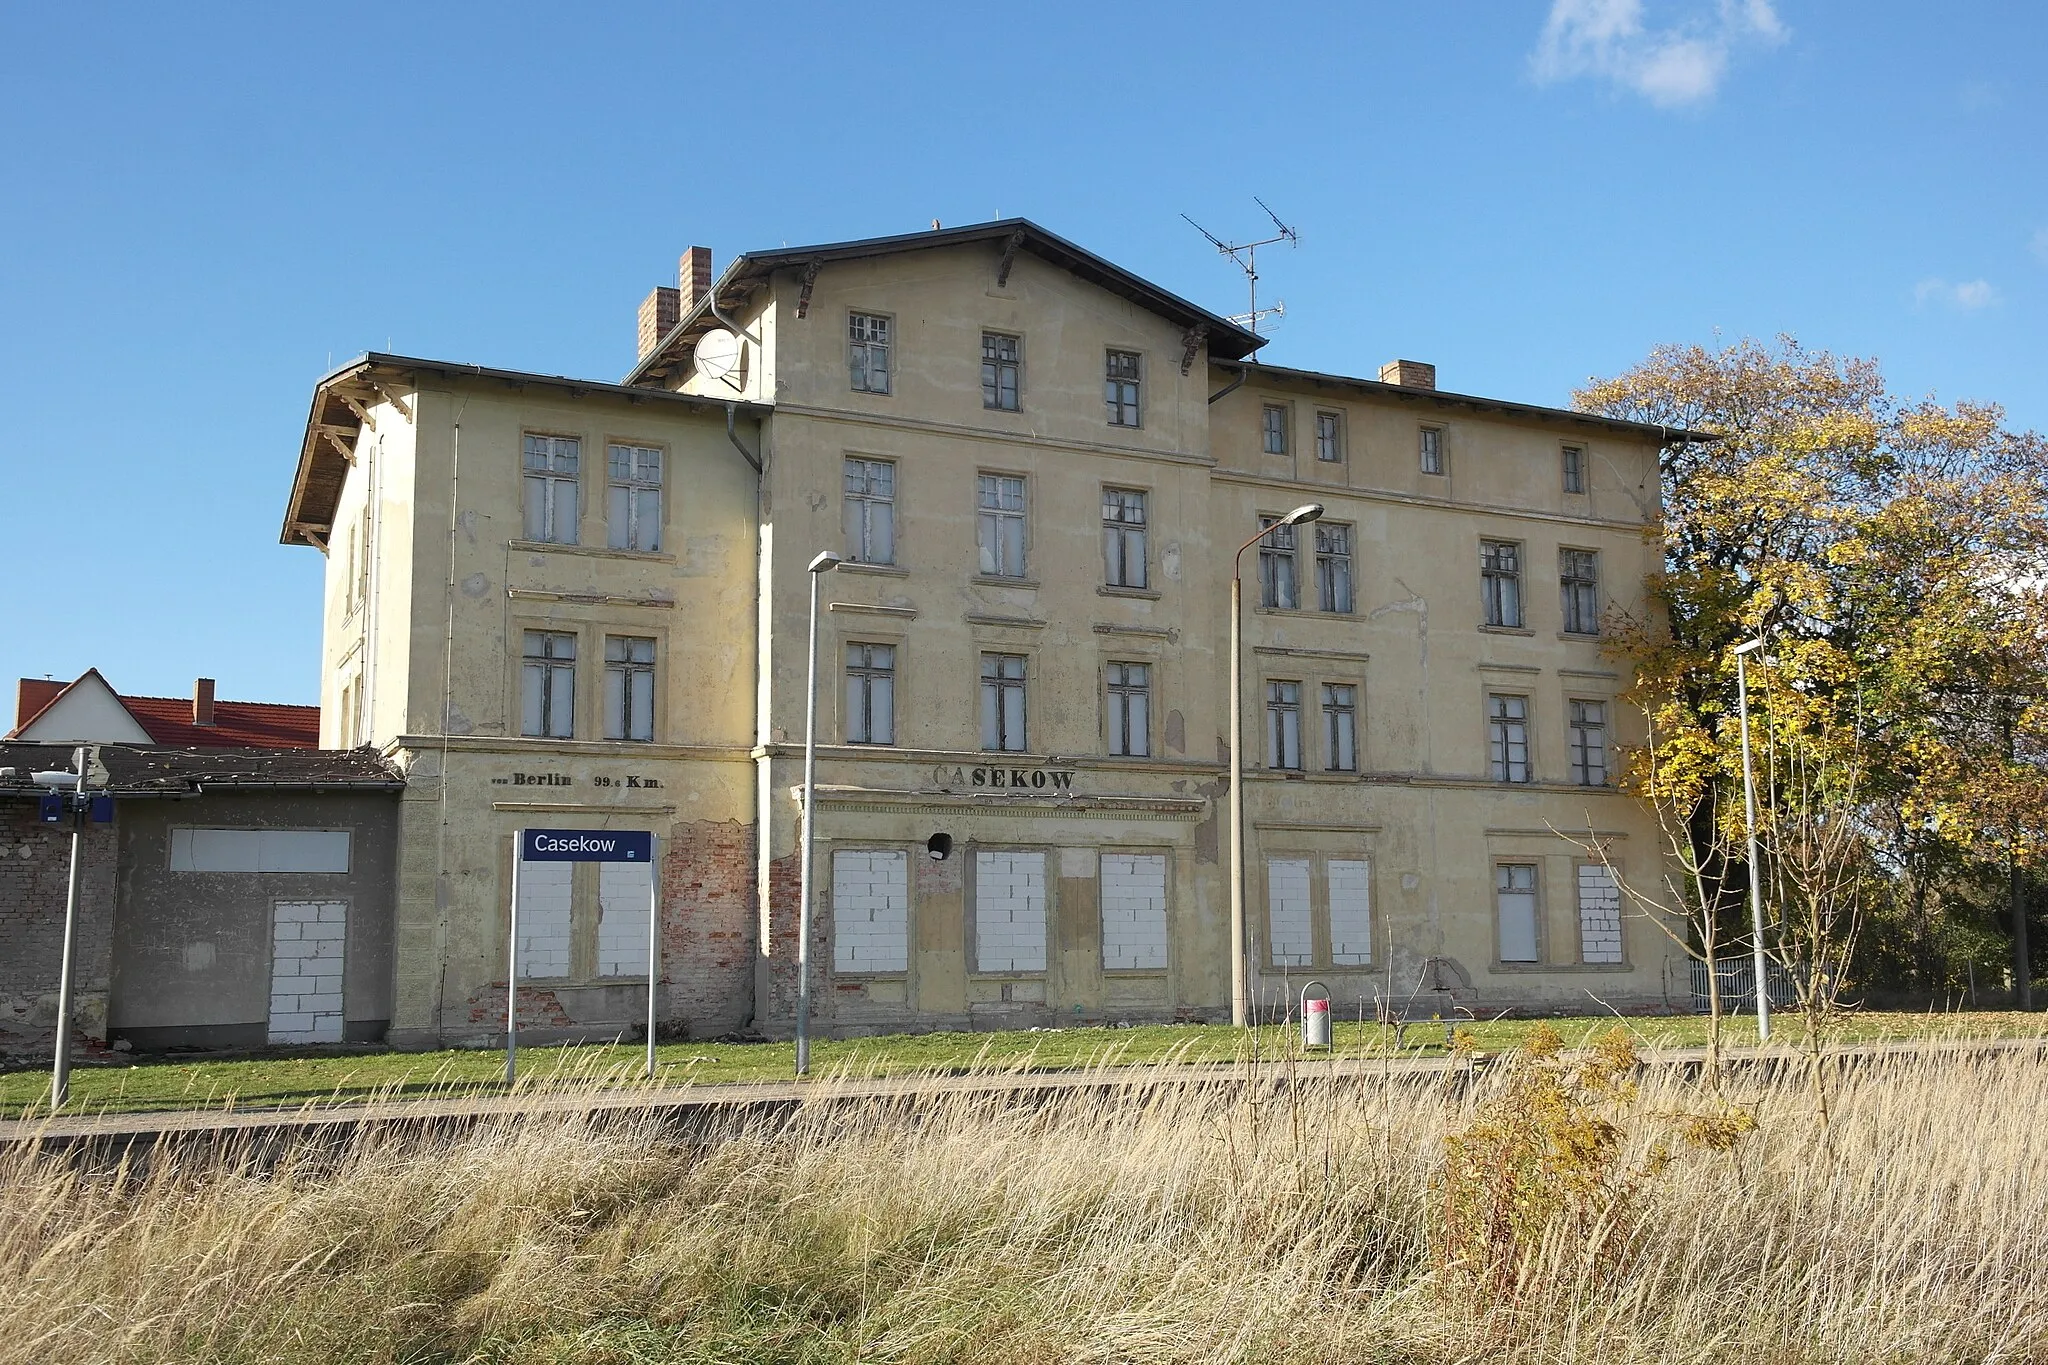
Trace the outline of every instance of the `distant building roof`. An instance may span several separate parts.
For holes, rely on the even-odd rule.
[[[91,669],[67,685],[46,679],[19,679],[16,726],[5,739],[60,744],[87,742],[145,744],[208,749],[318,749],[320,710],[315,706],[215,700],[213,679],[198,679],[190,699],[117,694],[97,669]]]
[[[400,790],[404,785],[403,774],[371,748],[343,750],[241,748],[180,750],[152,747],[104,744],[95,747],[97,766],[104,770],[105,789],[117,797],[175,797],[224,790]],[[74,746],[0,741],[0,798],[37,795],[31,776],[33,772],[70,770]]]

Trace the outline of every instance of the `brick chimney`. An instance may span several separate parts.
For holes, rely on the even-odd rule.
[[[1379,382],[1412,388],[1434,390],[1436,386],[1436,369],[1433,364],[1402,359],[1389,362],[1381,367],[1379,374]]]
[[[680,291],[673,287],[658,286],[640,303],[638,311],[638,358],[643,360],[657,348],[662,340],[681,318]]]
[[[192,723],[196,726],[214,726],[215,679],[201,677],[196,680],[194,689]]]
[[[682,309],[686,311],[692,308],[708,293],[713,281],[711,249],[705,246],[691,246],[680,258],[678,272],[679,289]]]
[[[18,682],[17,709],[15,724],[17,729],[50,703],[63,689],[65,684],[53,680],[21,678]]]

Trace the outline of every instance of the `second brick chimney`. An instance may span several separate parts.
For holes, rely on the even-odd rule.
[[[1381,367],[1379,374],[1380,382],[1405,387],[1434,390],[1436,386],[1436,367],[1432,364],[1402,359],[1389,362]]]
[[[195,726],[214,726],[215,679],[201,677],[196,680],[193,697],[192,722]]]
[[[644,359],[658,347],[661,341],[680,319],[680,292],[676,288],[661,286],[651,291],[638,308],[638,358]]]
[[[712,283],[712,252],[707,246],[692,246],[685,251],[679,260],[678,279],[682,310],[687,311],[692,308],[708,293]]]

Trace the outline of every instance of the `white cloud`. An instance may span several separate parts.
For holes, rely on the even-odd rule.
[[[1783,43],[1789,32],[1769,0],[1721,0],[1709,7],[1692,0],[1693,17],[1652,31],[1644,21],[1644,0],[1554,0],[1531,62],[1532,73],[1543,84],[1591,76],[1633,92],[1664,108],[1703,103],[1715,94],[1726,74],[1732,53],[1741,45]]]
[[[1916,305],[1924,306],[1933,303],[1963,311],[1976,311],[1998,302],[1998,295],[1994,287],[1983,279],[1952,283],[1936,276],[1921,280],[1915,287],[1914,294]]]

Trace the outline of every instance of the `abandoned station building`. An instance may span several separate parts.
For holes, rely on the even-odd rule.
[[[1611,874],[1658,859],[1654,824],[1616,785],[1616,748],[1634,738],[1602,624],[1643,609],[1662,444],[1686,433],[1438,390],[1432,366],[1397,360],[1366,379],[1258,364],[1262,338],[1026,221],[745,254],[715,277],[703,247],[639,307],[639,360],[617,384],[370,353],[315,388],[282,538],[327,555],[321,743],[374,746],[408,776],[399,815],[390,1038],[401,1045],[481,1037],[502,1028],[514,831],[534,825],[653,831],[660,839],[661,1016],[697,1036],[792,1027],[810,564],[824,551],[844,558],[819,578],[818,910],[812,954],[818,1028],[825,1033],[1230,1017],[1228,589],[1235,549],[1298,505],[1321,503],[1321,519],[1276,529],[1244,555],[1247,956],[1262,1011],[1312,976],[1329,984],[1340,1013],[1449,982],[1480,1006],[1662,1003],[1678,950],[1622,904]],[[572,1038],[629,1030],[644,1008],[647,868],[536,862],[521,876],[521,1026]]]

